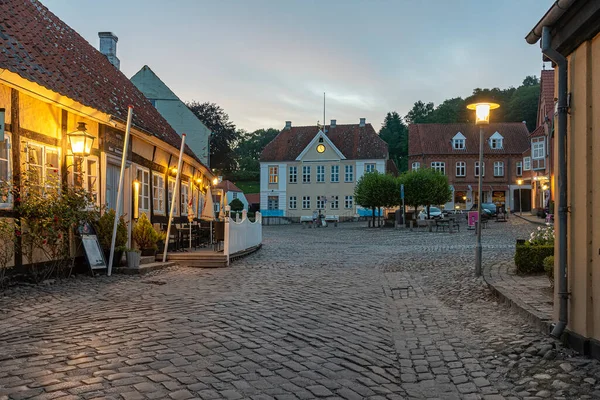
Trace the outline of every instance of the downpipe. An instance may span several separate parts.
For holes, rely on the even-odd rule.
[[[567,259],[567,176],[566,153],[567,115],[568,108],[567,101],[567,60],[563,55],[551,47],[551,36],[549,26],[544,26],[542,30],[542,38],[541,45],[542,53],[556,64],[558,68],[558,127],[556,135],[558,157],[556,170],[558,190],[558,225],[559,235],[558,239],[559,291],[559,319],[552,329],[551,336],[559,339],[568,325],[568,302]]]

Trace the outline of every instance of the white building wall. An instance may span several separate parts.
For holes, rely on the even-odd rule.
[[[269,192],[268,185],[268,163],[261,163],[260,166],[260,209],[262,210],[267,209],[268,204],[267,204]]]

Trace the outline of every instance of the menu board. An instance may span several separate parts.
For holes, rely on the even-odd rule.
[[[104,254],[101,248],[97,237],[92,226],[88,223],[85,223],[79,226],[79,231],[85,253],[91,270],[102,269],[107,269],[107,264],[104,257]]]

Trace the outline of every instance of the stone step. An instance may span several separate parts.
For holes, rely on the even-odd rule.
[[[155,256],[141,256],[140,259],[140,265],[149,264],[153,263],[157,260],[155,260]]]
[[[119,273],[131,275],[142,275],[154,271],[171,267],[178,264],[174,262],[151,262],[153,263],[140,264],[139,268],[132,268],[122,267],[117,269],[116,272]]]

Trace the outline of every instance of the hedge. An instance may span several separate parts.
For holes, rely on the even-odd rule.
[[[544,267],[544,258],[554,255],[554,245],[533,245],[525,244],[523,245],[517,245],[514,259],[516,267],[517,273],[522,274],[542,273],[545,272]]]

